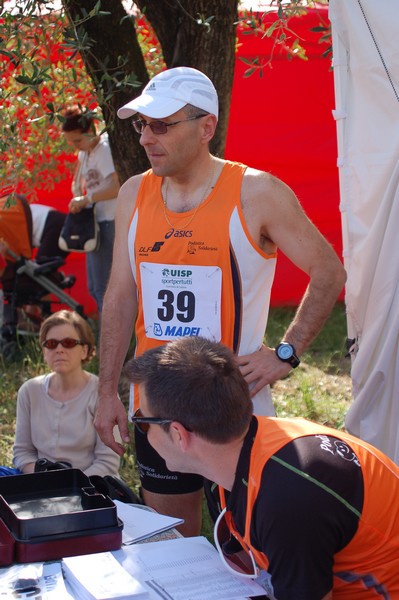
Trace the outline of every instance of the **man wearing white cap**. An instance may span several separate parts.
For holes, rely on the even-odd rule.
[[[200,71],[185,66],[162,72],[152,79],[139,97],[118,110],[121,119],[130,118],[150,161],[151,169],[128,180],[120,189],[117,213],[113,268],[104,301],[100,353],[100,400],[95,424],[103,441],[121,455],[125,449],[113,438],[112,429],[118,423],[124,443],[129,441],[126,412],[117,392],[122,365],[134,330],[136,342],[136,357],[151,348],[182,336],[202,336],[228,345],[238,356],[237,361],[250,388],[256,415],[274,415],[269,384],[286,375],[299,364],[299,356],[319,332],[331,310],[345,282],[345,271],[334,251],[304,214],[293,192],[281,181],[269,174],[211,156],[208,146],[215,132],[218,116],[218,97],[212,82]],[[148,443],[146,435],[139,432],[135,436],[137,461],[145,503],[163,513],[185,518],[181,531],[186,535],[198,535],[201,522],[202,478],[168,471],[165,464]],[[263,344],[278,247],[311,279],[295,318],[275,350]],[[131,391],[130,413],[139,410],[138,386]]]

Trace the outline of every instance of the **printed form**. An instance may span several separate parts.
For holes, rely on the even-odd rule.
[[[223,600],[245,600],[249,598],[265,597],[265,590],[254,581],[230,574],[223,565],[216,550],[205,537],[200,536],[191,538],[180,538],[130,546],[125,546],[120,550],[112,552],[115,557],[129,573],[147,587],[151,600]]]

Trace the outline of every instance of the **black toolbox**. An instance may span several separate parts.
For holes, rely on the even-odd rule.
[[[71,556],[120,549],[122,541],[122,522],[118,519],[116,507],[110,498],[98,492],[84,473],[77,469],[63,469],[29,474],[0,477],[0,565],[5,566],[14,562],[38,562]]]

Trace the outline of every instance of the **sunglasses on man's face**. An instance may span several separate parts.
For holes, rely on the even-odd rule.
[[[156,120],[149,123],[143,119],[137,119],[132,121],[132,124],[136,132],[140,134],[143,134],[145,127],[148,126],[153,134],[158,135],[162,135],[167,133],[168,127],[176,125],[185,122],[195,120],[207,116],[207,114],[201,114],[196,116],[181,120],[169,123],[160,120]]]
[[[167,419],[155,417],[144,417],[139,407],[135,412],[133,418],[132,416],[132,421],[140,432],[144,434],[148,433],[150,425],[155,424],[160,425],[173,423],[171,419]]]
[[[71,338],[64,338],[60,340],[54,339],[48,339],[43,342],[42,347],[53,350],[57,348],[60,343],[63,348],[71,349],[79,345],[84,345],[84,342]]]
[[[233,538],[236,547],[232,553],[226,551],[229,543],[230,533],[226,521],[226,508],[224,508],[216,520],[214,527],[214,541],[220,557],[225,567],[231,572],[244,578],[256,579],[260,573],[255,561],[254,557],[250,549],[245,549],[237,539]]]

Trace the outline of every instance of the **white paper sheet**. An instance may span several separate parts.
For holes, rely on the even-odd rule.
[[[142,582],[149,591],[149,599],[154,600],[227,600],[242,600],[258,596],[264,597],[265,592],[263,588],[251,580],[232,576],[223,565],[215,548],[203,536],[194,538],[180,538],[156,542],[142,545],[126,546],[112,553],[127,571]]]
[[[101,553],[63,558],[62,565],[65,577],[71,588],[75,598],[93,600],[105,600],[118,599],[123,600],[148,598],[146,590],[139,581],[125,570],[115,558],[111,552],[101,552]]]
[[[157,513],[138,506],[131,505],[114,500],[117,510],[118,517],[122,520],[124,525],[122,533],[122,544],[131,544],[139,541],[172,528],[182,523],[183,519],[175,518]]]

